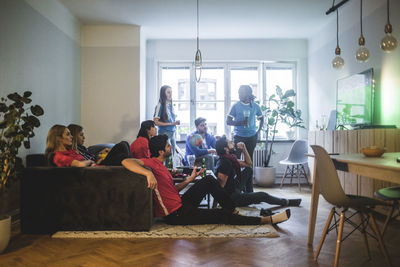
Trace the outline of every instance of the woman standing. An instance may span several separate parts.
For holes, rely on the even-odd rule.
[[[176,120],[176,115],[174,114],[172,102],[172,91],[171,87],[167,85],[163,85],[160,90],[160,96],[159,101],[155,109],[154,117],[153,119],[155,123],[158,127],[158,133],[167,135],[169,139],[172,146],[172,156],[174,155],[175,151],[176,144],[175,139],[176,125],[180,125],[180,121]]]
[[[146,158],[150,158],[149,143],[150,138],[157,135],[157,129],[156,129],[154,121],[150,120],[146,120],[141,123],[141,127],[137,136],[137,139],[131,143],[130,147],[131,153],[132,158],[138,158],[136,159]]]

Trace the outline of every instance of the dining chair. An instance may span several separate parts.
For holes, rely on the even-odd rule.
[[[327,234],[336,228],[337,235],[336,252],[334,266],[338,266],[341,244],[347,237],[357,229],[362,233],[364,243],[369,260],[370,254],[367,237],[369,235],[378,241],[380,250],[389,266],[391,266],[390,260],[380,232],[378,228],[371,209],[379,205],[383,205],[388,206],[385,202],[368,197],[345,194],[339,180],[336,169],[332,160],[324,148],[316,145],[311,145],[315,155],[316,172],[319,179],[319,190],[325,200],[334,206],[330,212],[324,228],[323,233],[315,254],[314,259],[316,262]],[[355,228],[350,233],[343,237],[344,222],[348,223]],[[358,215],[359,223],[354,222],[355,215]],[[367,231],[368,226],[372,229],[373,233]],[[335,222],[330,226],[333,218]],[[335,217],[339,215],[339,220]],[[350,213],[350,216],[345,215]]]
[[[295,174],[295,168],[297,173],[298,185],[299,191],[301,191],[300,179],[303,174],[308,184],[307,174],[304,166],[308,161],[308,157],[305,155],[308,151],[308,140],[296,140],[293,144],[289,153],[289,156],[285,159],[278,162],[283,165],[287,165],[279,188],[282,188],[285,179],[288,172],[290,173],[290,184],[292,184],[292,180]]]
[[[400,187],[398,186],[396,187],[392,187],[384,188],[380,189],[375,192],[375,196],[383,200],[387,201],[391,201],[392,203],[390,211],[385,221],[384,226],[382,230],[382,236],[384,236],[386,230],[389,222],[393,219],[399,216],[400,216],[400,208],[399,204],[400,198]],[[398,212],[396,216],[392,216],[395,210]]]

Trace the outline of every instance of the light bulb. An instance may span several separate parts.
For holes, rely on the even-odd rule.
[[[392,33],[388,32],[385,36],[381,41],[381,42],[380,46],[383,51],[388,53],[396,49],[397,45],[397,41],[395,37],[390,34]]]
[[[357,51],[356,53],[356,57],[357,61],[361,62],[365,62],[368,61],[370,54],[369,50],[363,45],[360,45],[360,47]]]
[[[344,64],[344,62],[343,58],[339,55],[338,55],[333,59],[332,64],[333,68],[338,69],[339,69],[343,68]]]

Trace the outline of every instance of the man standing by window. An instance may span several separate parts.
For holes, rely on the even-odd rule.
[[[258,134],[262,128],[264,121],[260,106],[255,103],[254,100],[255,96],[252,94],[252,88],[248,85],[241,85],[238,91],[239,95],[239,101],[232,106],[227,118],[226,124],[230,126],[234,126],[234,133],[233,140],[235,144],[242,142],[244,143],[252,160],[253,158],[253,153],[256,146]],[[256,127],[256,118],[260,121],[258,131]]]

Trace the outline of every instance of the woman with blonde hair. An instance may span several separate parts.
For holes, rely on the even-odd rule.
[[[62,125],[55,125],[49,130],[46,142],[46,147],[45,154],[50,164],[54,164],[60,167],[82,167],[91,166],[96,163],[91,160],[85,160],[85,158],[76,151],[72,149],[72,136],[69,130],[66,126]]]

